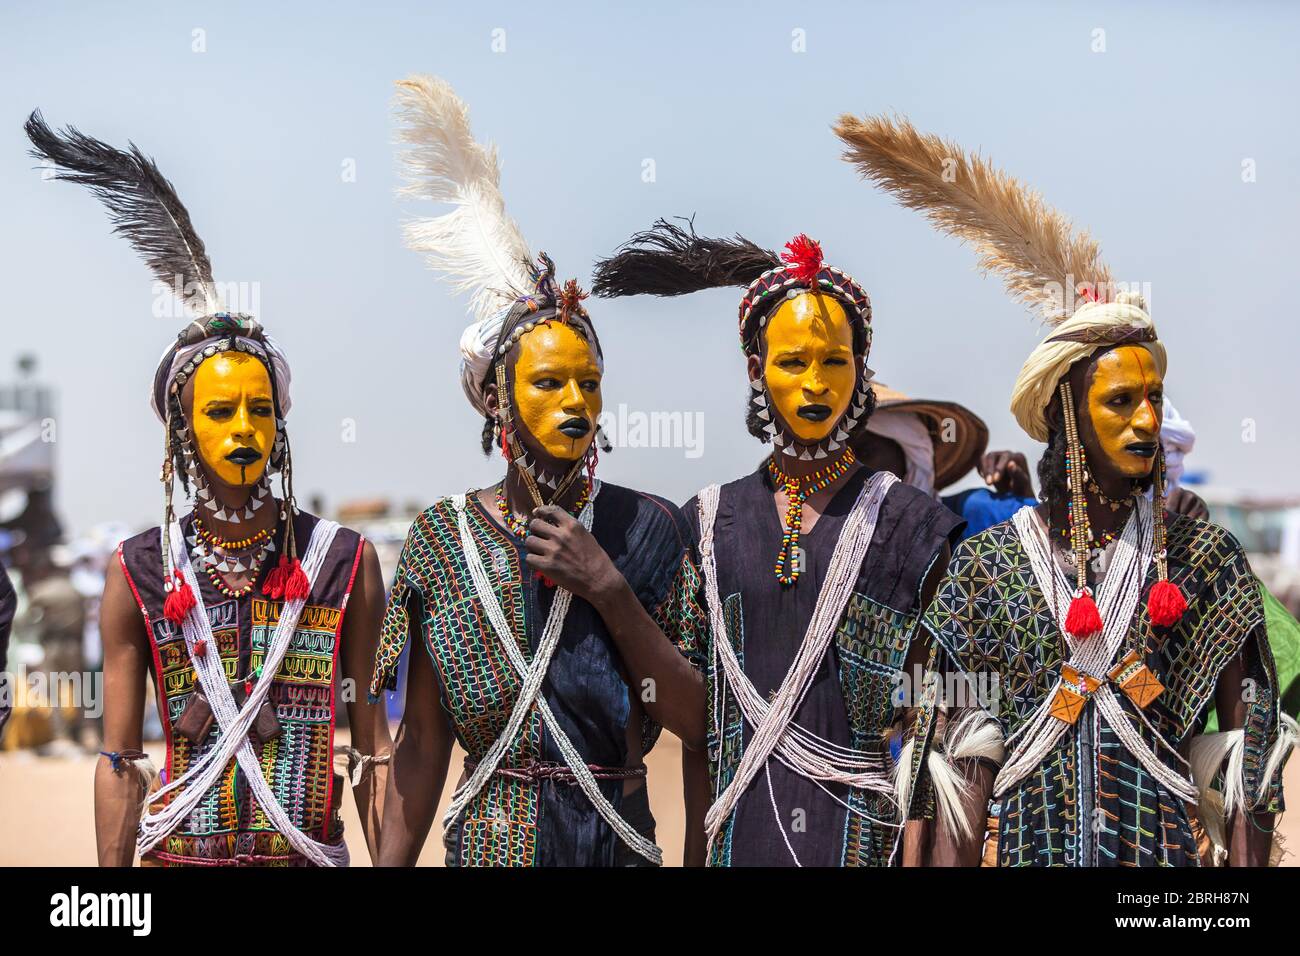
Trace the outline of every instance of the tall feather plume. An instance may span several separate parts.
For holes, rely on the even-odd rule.
[[[467,106],[443,79],[415,74],[397,83],[395,107],[399,122],[399,141],[410,145],[400,154],[406,184],[398,194],[454,205],[455,209],[441,216],[414,220],[403,226],[406,243],[412,249],[424,254],[430,266],[451,282],[458,293],[470,292],[472,311],[478,319],[486,319],[533,289],[530,274],[531,253],[516,223],[507,214],[500,190],[500,175],[496,147],[474,141]]]
[[[38,109],[29,116],[23,128],[33,145],[30,155],[56,166],[55,178],[86,185],[108,210],[117,233],[125,237],[147,263],[156,278],[171,288],[181,287],[185,305],[201,315],[220,310],[220,305],[208,256],[187,211],[174,190],[152,160],[131,143],[127,151],[118,150],[69,126],[60,134],[49,128]]]
[[[730,239],[702,238],[695,233],[692,220],[684,220],[686,228],[659,218],[650,229],[635,234],[611,256],[596,263],[593,291],[598,297],[613,297],[643,294],[674,296],[716,287],[747,286],[765,272],[783,263],[779,256],[738,235]]]
[[[1068,219],[1045,203],[1039,194],[977,154],[968,154],[952,142],[916,130],[906,119],[874,116],[861,119],[845,113],[833,129],[845,145],[844,159],[857,167],[863,178],[893,193],[904,206],[923,212],[935,228],[975,247],[980,269],[1000,275],[1010,293],[1054,325],[1069,317],[1080,284],[1103,289],[1110,285],[1110,272],[1101,259],[1098,244],[1085,232],[1074,232]]]

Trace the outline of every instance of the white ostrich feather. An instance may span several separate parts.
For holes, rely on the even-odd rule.
[[[496,148],[473,139],[467,106],[444,79],[425,75],[413,75],[397,83],[395,111],[399,121],[399,141],[409,145],[400,156],[405,183],[398,195],[450,204],[456,208],[440,216],[414,219],[403,226],[407,246],[425,256],[430,266],[452,284],[458,293],[470,293],[472,311],[477,320],[487,320],[533,288],[529,269],[533,257],[517,225],[507,214],[500,188],[500,174]]]

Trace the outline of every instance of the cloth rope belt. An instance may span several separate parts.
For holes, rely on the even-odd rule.
[[[1124,711],[1107,676],[1131,627],[1153,553],[1152,502],[1139,497],[1115,546],[1115,557],[1098,591],[1098,606],[1103,622],[1103,631],[1078,641],[1064,627],[1073,589],[1053,557],[1050,539],[1032,505],[1019,510],[1012,518],[1013,527],[1027,554],[1038,585],[1069,648],[1069,666],[1102,682],[1091,695],[1101,716],[1133,757],[1173,795],[1195,804],[1198,794],[1192,781],[1163,763],[1144,741],[1131,718]],[[1012,752],[995,780],[994,795],[999,797],[1037,769],[1071,725],[1051,715],[1051,705],[1061,684],[1060,678],[1029,719],[1005,741]],[[1136,708],[1137,719],[1186,767],[1187,763]]]
[[[506,726],[462,786],[454,793],[443,820],[444,836],[497,769],[506,752],[514,743],[531,708],[535,706],[566,764],[580,787],[615,833],[634,851],[657,865],[662,864],[662,853],[655,843],[647,839],[623,819],[602,792],[591,770],[576,749],[540,692],[546,671],[559,640],[573,594],[558,586],[532,664],[524,658],[512,629],[495,594],[475,541],[469,529],[465,494],[451,498],[457,517],[460,538],[474,590],[488,617],[495,635],[522,683]],[[600,481],[593,481],[590,496],[579,516],[580,524],[589,531],[592,527],[595,502],[601,486]]]
[[[900,479],[888,472],[877,472],[864,483],[838,538],[806,632],[785,677],[770,703],[753,687],[735,653],[727,632],[718,585],[713,533],[721,490],[715,483],[699,494],[701,529],[700,554],[713,639],[710,643],[715,664],[720,661],[727,681],[731,686],[745,721],[754,731],[729,784],[715,799],[705,818],[710,847],[740,798],[769,757],[774,757],[793,771],[815,781],[831,781],[892,795],[893,785],[881,756],[836,745],[802,728],[793,720],[821,663],[856,582],[876,528],[880,507],[889,488]]]
[[[210,704],[220,732],[218,740],[187,772],[147,798],[149,805],[180,790],[179,795],[156,813],[149,813],[141,820],[136,850],[143,854],[171,833],[218,781],[232,756],[236,758],[258,804],[276,830],[286,838],[295,851],[317,866],[346,866],[350,860],[345,842],[326,844],[312,839],[294,824],[269,785],[248,738],[255,717],[266,698],[296,630],[306,599],[285,600],[259,676],[241,708],[236,706],[220,657],[198,584],[179,525],[173,521],[170,531],[172,563],[193,590],[197,603],[181,624],[191,663]],[[340,526],[335,522],[321,519],[315,526],[301,565],[312,586]],[[204,641],[206,653],[199,655],[194,650],[197,641]]]
[[[566,764],[549,761],[529,761],[520,766],[512,767],[497,767],[494,773],[498,776],[525,782],[535,783],[545,779],[576,785],[577,780],[576,775]],[[647,776],[647,768],[643,765],[639,767],[616,767],[587,764],[587,768],[596,780],[622,780],[643,778]],[[464,766],[472,773],[477,766],[476,762],[466,761]]]

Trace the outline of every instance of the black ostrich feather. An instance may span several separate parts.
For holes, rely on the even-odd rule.
[[[782,264],[779,256],[738,235],[728,239],[701,237],[694,232],[693,220],[681,219],[686,228],[660,218],[650,229],[635,234],[612,255],[596,264],[592,291],[598,296],[607,298],[642,294],[674,296],[716,287],[747,286],[765,272]]]
[[[30,115],[23,128],[34,146],[30,154],[57,167],[56,178],[86,185],[108,210],[116,232],[124,236],[147,263],[156,278],[172,288],[179,280],[186,304],[200,312],[216,311],[218,304],[210,261],[187,211],[174,190],[152,160],[131,143],[125,152],[68,127],[60,134],[49,128],[38,110]]]

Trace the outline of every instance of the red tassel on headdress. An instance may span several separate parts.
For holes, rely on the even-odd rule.
[[[781,253],[781,259],[787,266],[787,270],[800,282],[812,285],[823,266],[823,257],[820,243],[801,233],[785,245],[787,251]]]
[[[192,609],[196,607],[197,601],[189,585],[179,573],[175,573],[172,589],[168,592],[164,604],[164,617],[173,624],[179,626]]]
[[[274,599],[284,598],[286,581],[289,571],[289,567],[287,555],[282,554],[276,567],[267,574],[262,587],[263,594]]]
[[[1079,639],[1085,638],[1102,630],[1103,624],[1099,611],[1091,594],[1087,589],[1075,594],[1069,607],[1065,624],[1066,631],[1072,636]]]
[[[295,557],[289,562],[285,577],[283,594],[286,601],[305,600],[310,592],[310,583],[301,565],[299,559]]]
[[[1187,601],[1178,586],[1167,580],[1159,580],[1152,587],[1148,597],[1147,608],[1150,621],[1156,626],[1167,627],[1177,622],[1187,608]]]

